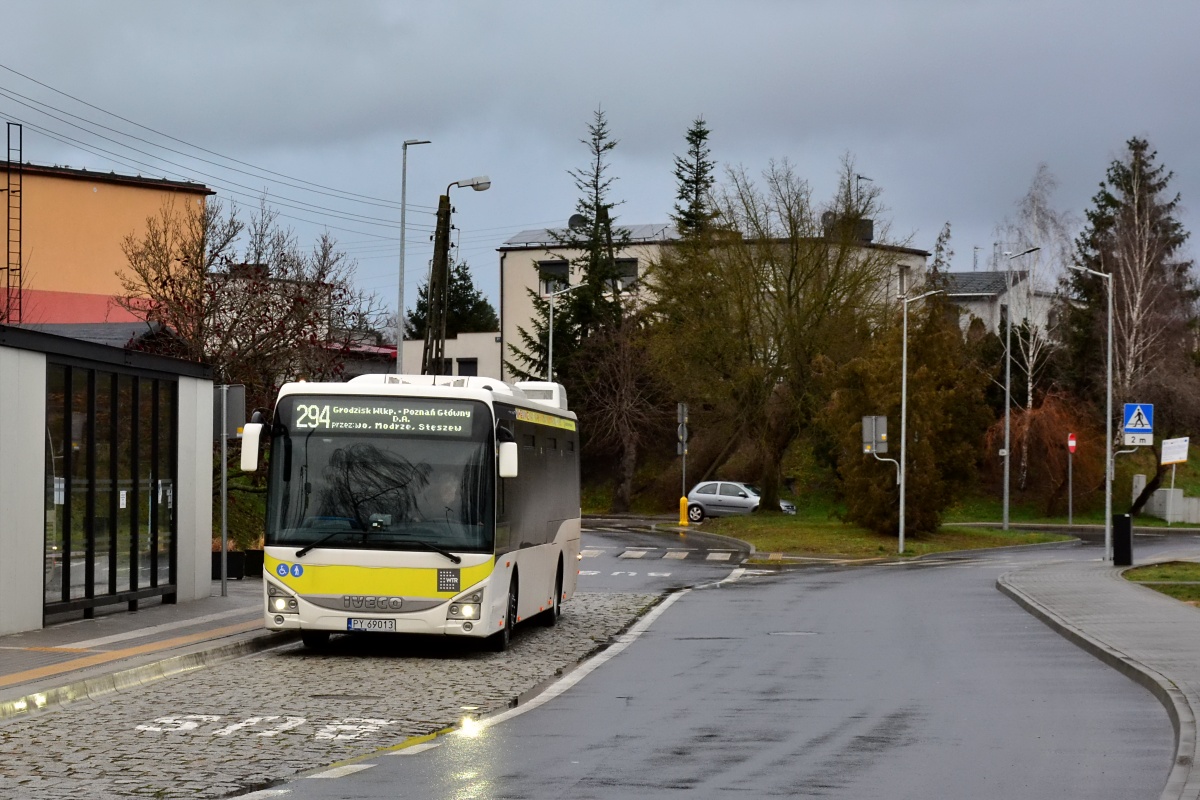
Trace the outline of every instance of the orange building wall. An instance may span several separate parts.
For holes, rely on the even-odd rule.
[[[130,321],[134,318],[113,302],[113,297],[123,293],[118,273],[127,267],[121,244],[126,235],[143,235],[147,217],[157,215],[165,201],[173,197],[176,204],[203,203],[210,191],[202,186],[123,178],[96,173],[43,174],[35,167],[25,167],[22,178],[23,323],[100,322]]]

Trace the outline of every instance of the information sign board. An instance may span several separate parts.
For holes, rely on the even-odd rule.
[[[1168,465],[1186,463],[1188,459],[1189,437],[1166,439],[1162,440],[1161,465]]]

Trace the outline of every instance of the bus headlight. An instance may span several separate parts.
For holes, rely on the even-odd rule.
[[[268,599],[267,603],[269,612],[277,614],[283,613],[292,614],[298,613],[298,601],[294,596],[279,588],[272,583],[268,583],[267,587],[268,593]]]
[[[447,618],[450,619],[475,620],[479,619],[480,613],[480,603],[452,603],[449,608]]]

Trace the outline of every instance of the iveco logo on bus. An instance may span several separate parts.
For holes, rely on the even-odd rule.
[[[398,597],[354,596],[343,596],[344,609],[363,609],[384,611],[389,610],[399,610],[402,605],[402,598]]]

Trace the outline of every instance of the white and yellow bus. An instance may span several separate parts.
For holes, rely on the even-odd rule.
[[[498,650],[507,648],[515,623],[535,617],[552,626],[576,588],[580,542],[579,442],[576,416],[568,410],[561,385],[533,382],[512,385],[482,377],[366,375],[344,383],[289,383],[282,386],[271,424],[249,423],[244,431],[242,468],[257,470],[259,439],[268,438],[270,450],[264,568],[264,621],[269,630],[299,630],[306,646],[321,647],[333,632],[388,632],[479,637]]]

